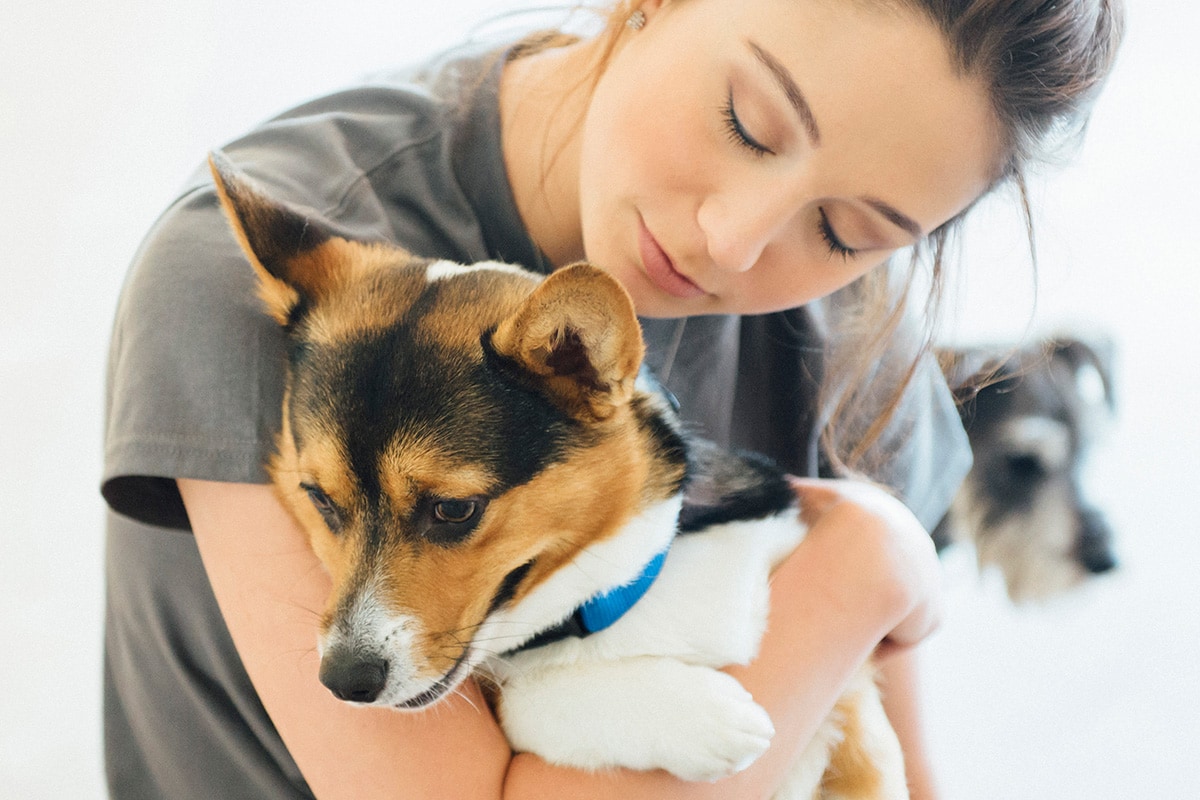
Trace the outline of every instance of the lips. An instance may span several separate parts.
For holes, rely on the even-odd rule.
[[[708,293],[681,273],[677,271],[672,261],[650,232],[643,221],[639,220],[639,252],[646,275],[652,284],[665,293],[680,299],[692,299]]]

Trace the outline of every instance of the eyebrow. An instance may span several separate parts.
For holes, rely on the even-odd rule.
[[[814,147],[820,143],[820,132],[810,106],[790,72],[778,59],[755,42],[747,41],[748,46],[756,58],[770,73],[799,117]]]
[[[814,147],[820,144],[820,132],[814,115],[803,93],[788,69],[769,52],[753,41],[747,40],[748,46],[756,58],[770,73],[799,117]],[[861,197],[863,202],[882,215],[892,223],[917,239],[924,236],[921,226],[914,220],[884,201],[873,197]]]
[[[861,197],[862,201],[885,217],[894,224],[904,230],[917,239],[921,238],[925,235],[920,225],[910,217],[902,213],[886,202],[872,197]]]

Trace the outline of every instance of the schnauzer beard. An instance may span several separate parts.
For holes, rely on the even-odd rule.
[[[953,512],[959,531],[971,531],[970,538],[974,544],[980,571],[995,565],[1003,574],[1008,595],[1015,604],[1045,600],[1083,583],[1087,573],[1077,561],[1077,520],[1072,494],[1065,486],[1047,485],[1039,489],[1036,501],[1027,512],[993,514],[994,510],[983,498],[978,486],[969,480],[954,500]]]

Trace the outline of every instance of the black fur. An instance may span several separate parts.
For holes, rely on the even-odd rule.
[[[690,470],[684,504],[679,520],[679,533],[695,532],[714,525],[744,520],[762,519],[796,506],[796,495],[783,473],[773,462],[758,454],[725,452],[706,442],[692,442],[690,450]]]
[[[502,607],[512,600],[522,582],[536,563],[536,559],[528,562],[510,572],[505,578],[489,605],[487,616],[491,615],[494,611]]]
[[[403,321],[392,328],[329,348],[307,348],[293,373],[292,408],[293,431],[302,437],[306,418],[339,429],[339,439],[346,443],[349,464],[370,506],[379,506],[381,489],[377,472],[380,457],[397,438],[410,433],[452,449],[449,455],[481,466],[496,476],[497,482],[490,490],[493,496],[525,482],[563,456],[573,422],[543,397],[516,382],[488,358],[453,350],[433,341],[419,339]]]

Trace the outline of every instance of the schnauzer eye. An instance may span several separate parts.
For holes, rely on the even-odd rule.
[[[341,528],[340,514],[337,507],[324,491],[317,485],[301,482],[300,487],[306,492],[310,500],[322,517],[331,531],[336,532]]]
[[[432,509],[434,518],[436,522],[448,524],[460,524],[468,522],[475,516],[480,504],[472,499],[448,499],[435,502]]]

